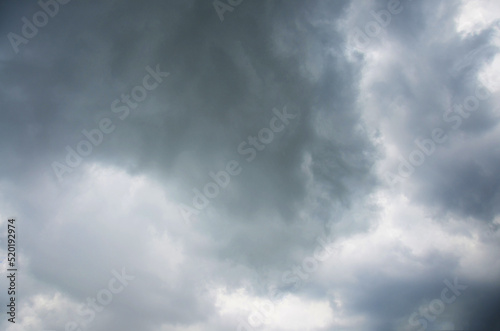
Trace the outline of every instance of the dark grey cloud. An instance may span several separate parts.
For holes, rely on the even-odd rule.
[[[277,315],[297,316],[312,303],[327,303],[331,319],[318,312],[309,329],[322,330],[417,330],[408,321],[412,313],[439,297],[445,279],[462,278],[469,288],[429,327],[499,328],[493,309],[498,300],[497,267],[475,273],[467,268],[485,268],[498,259],[498,211],[497,94],[490,85],[491,93],[455,130],[442,116],[455,103],[464,102],[484,79],[482,70],[493,70],[498,51],[498,26],[491,20],[477,33],[465,35],[456,29],[466,2],[401,1],[402,12],[391,16],[391,22],[363,49],[349,46],[357,27],[363,31],[374,18],[370,11],[387,10],[389,1],[331,2],[242,1],[220,20],[211,1],[76,1],[59,5],[59,12],[15,53],[7,37],[11,31],[20,35],[23,15],[30,19],[40,8],[38,4],[2,4],[0,60],[1,218],[15,214],[21,223],[24,265],[19,322],[20,326],[61,330],[69,321],[82,321],[78,313],[90,298],[107,287],[114,271],[124,268],[135,277],[91,323],[95,329],[152,330],[234,330],[248,317],[245,302],[269,299],[269,286],[275,285],[281,295],[274,303]],[[429,138],[434,128],[442,128],[448,137],[409,178],[389,188],[382,173],[398,169],[395,151],[407,158],[415,147],[415,139]],[[187,222],[178,210],[181,205],[193,207],[194,188],[202,191],[213,179],[209,174],[225,170],[232,160],[241,168],[200,213]],[[60,182],[53,168],[54,161],[67,166],[67,145],[75,151],[86,136],[81,132],[98,129],[105,120],[114,127]],[[285,280],[317,249],[319,236],[329,236],[336,253],[295,286]],[[255,158],[240,151],[286,109],[291,117],[263,149],[252,147]],[[146,80],[155,68],[166,73],[136,107],[124,99]],[[269,330],[291,329],[282,319],[261,329]],[[17,331],[3,319],[2,326]]]

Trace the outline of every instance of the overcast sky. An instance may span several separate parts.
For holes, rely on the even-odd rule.
[[[500,47],[500,3],[495,0],[398,0],[334,1],[192,0],[8,1],[0,3],[0,273],[0,329],[9,331],[68,330],[218,331],[283,330],[338,331],[500,330]],[[7,321],[7,218],[16,216],[19,260],[16,324]]]

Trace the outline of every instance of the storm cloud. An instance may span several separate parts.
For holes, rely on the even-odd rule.
[[[19,261],[16,324],[4,313],[0,325],[5,330],[139,330],[154,331],[230,330],[500,330],[496,309],[500,303],[500,201],[499,94],[500,6],[492,1],[371,0],[363,1],[208,1],[182,0],[112,1],[43,0],[25,3],[10,1],[0,4],[0,138],[0,207],[1,257],[7,257],[7,219],[16,217]],[[6,276],[2,276],[0,298],[4,308],[8,301]],[[2,259],[2,274],[7,273],[7,260]]]

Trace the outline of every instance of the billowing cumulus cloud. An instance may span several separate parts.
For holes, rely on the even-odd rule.
[[[499,234],[499,93],[500,7],[491,1],[228,1],[42,1],[23,5],[12,1],[1,5],[0,83],[1,153],[0,201],[1,257],[7,257],[7,223],[12,216],[17,219],[19,265],[15,325],[5,313],[0,323],[5,330],[129,330],[168,331],[219,330],[441,330],[463,329],[500,330],[495,308],[500,303]],[[8,304],[7,260],[2,258],[1,302]]]

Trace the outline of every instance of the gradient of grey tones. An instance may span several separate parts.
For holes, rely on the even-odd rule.
[[[346,61],[341,46],[346,40],[331,24],[344,15],[350,1],[244,1],[220,23],[210,1],[71,1],[15,56],[6,37],[0,45],[0,196],[2,212],[14,213],[23,224],[23,251],[31,266],[24,270],[20,301],[27,300],[29,295],[61,292],[80,303],[108,283],[111,269],[125,266],[137,279],[92,323],[95,330],[160,330],[160,324],[179,325],[203,324],[203,330],[236,330],[235,321],[213,320],[215,308],[203,285],[213,281],[233,290],[248,282],[264,296],[267,284],[279,281],[282,271],[297,263],[315,247],[315,237],[329,231],[325,224],[342,219],[344,232],[334,234],[339,238],[366,231],[378,216],[367,196],[385,183],[373,173],[373,166],[383,155],[383,146],[377,146],[359,124],[361,110],[357,106],[362,56],[355,62]],[[66,145],[74,146],[82,138],[80,130],[94,128],[102,117],[111,117],[118,128],[83,162],[123,168],[132,176],[146,175],[161,185],[175,188],[175,202],[190,204],[193,186],[199,188],[209,180],[208,173],[222,169],[231,158],[246,162],[236,151],[237,144],[267,125],[275,106],[300,115],[235,179],[211,204],[217,217],[201,214],[196,229],[207,241],[192,241],[179,214],[166,223],[151,221],[160,217],[154,206],[140,211],[151,227],[184,243],[189,260],[176,269],[183,281],[167,286],[141,262],[149,237],[144,223],[120,211],[120,190],[92,210],[79,209],[78,193],[93,188],[75,188],[84,171],[78,168],[60,185],[52,172],[51,163],[64,159]],[[445,91],[458,101],[469,95],[476,78],[467,76],[468,67],[463,67],[456,78],[449,75],[453,65],[472,50],[488,44],[495,27],[463,40],[454,35],[453,21],[460,3],[449,1],[439,33],[453,37],[431,45],[427,42],[434,33],[425,26],[436,15],[432,8],[445,0],[403,2],[408,7],[391,22],[386,34],[396,42],[398,58],[374,92],[381,103],[372,108],[393,125],[400,147],[411,152],[414,138],[427,135],[434,126],[442,126],[442,96]],[[415,183],[409,197],[440,214],[474,217],[489,223],[499,212],[500,154],[491,150],[498,144],[474,145],[472,150],[455,149],[436,154],[410,178]],[[428,271],[409,279],[393,279],[368,268],[357,277],[357,286],[312,281],[299,290],[304,297],[330,299],[328,290],[335,289],[349,296],[344,308],[366,317],[367,330],[397,330],[425,298],[432,299],[439,293],[444,277],[452,278],[460,257],[435,254],[416,261],[426,266]],[[455,320],[457,327],[499,331],[500,283],[493,286],[463,279],[470,288],[443,315]],[[123,122],[108,109],[112,101],[142,80],[145,66],[158,64],[171,75]],[[21,5],[13,0],[0,4],[0,35],[20,31],[20,17],[40,10],[36,3]],[[460,128],[472,139],[489,131],[500,119],[486,111],[477,113]],[[73,318],[74,311],[44,315],[44,328],[60,330]],[[404,116],[392,116],[389,106],[395,95],[402,95],[409,110]],[[386,0],[359,5],[359,26],[368,20],[369,8],[384,8]],[[310,155],[313,172],[310,180],[300,171],[305,155]],[[476,65],[486,64],[494,53],[482,53],[471,60]],[[416,68],[417,81],[410,81],[404,73],[409,67]],[[308,213],[310,222],[301,222],[299,212]],[[493,99],[484,104],[485,109],[493,108]],[[411,259],[412,253],[401,248],[401,253]],[[480,164],[493,170],[478,172]],[[355,212],[362,216],[353,221],[350,215]],[[59,212],[72,218],[59,219]],[[8,327],[2,318],[0,328]],[[7,299],[2,288],[0,298]]]

